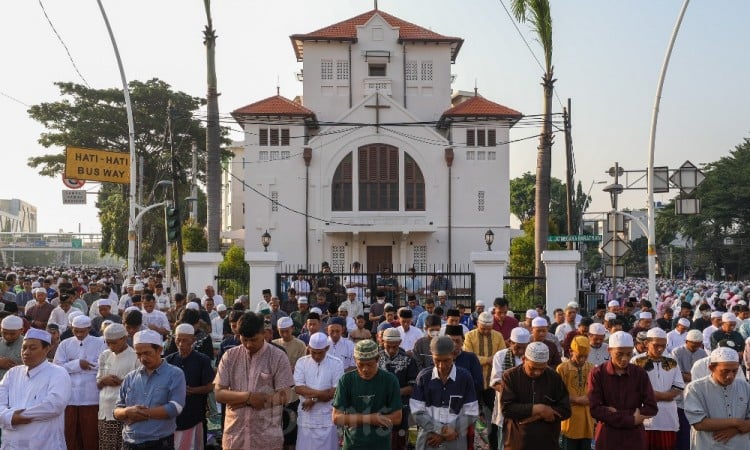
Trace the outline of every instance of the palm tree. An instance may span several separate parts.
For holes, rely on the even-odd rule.
[[[207,121],[206,144],[206,193],[207,209],[207,252],[220,252],[221,197],[220,136],[218,99],[215,60],[215,45],[217,37],[212,25],[212,19],[210,9],[210,0],[204,0],[205,11],[207,18],[207,24],[204,30],[204,44],[206,48],[207,66]]]
[[[535,277],[545,277],[545,268],[541,261],[541,254],[547,247],[547,240],[549,232],[549,214],[550,192],[552,133],[552,103],[553,89],[555,81],[553,73],[554,69],[552,65],[552,19],[548,0],[512,0],[511,8],[516,20],[522,23],[529,23],[544,51],[544,73],[542,77],[542,83],[544,94],[544,120],[538,148],[537,159],[535,199]]]

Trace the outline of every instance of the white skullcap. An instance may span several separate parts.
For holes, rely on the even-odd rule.
[[[536,310],[534,309],[530,309],[526,311],[525,316],[528,319],[534,319],[538,317],[538,314]]]
[[[51,335],[47,331],[39,329],[34,328],[30,328],[26,333],[23,340],[32,339],[37,339],[47,343],[47,344],[51,344]]]
[[[346,291],[347,294],[357,294],[357,289],[355,288],[347,288]]]
[[[186,309],[194,310],[198,311],[200,310],[200,306],[198,303],[194,302],[190,302],[186,305]]]
[[[36,281],[32,283],[32,289],[40,288],[41,286],[41,284],[37,281]]]
[[[91,326],[91,320],[88,316],[81,314],[82,315],[78,315],[72,320],[72,324],[73,328],[90,328]]]
[[[321,309],[317,307],[312,307],[310,311],[312,314],[313,312],[318,314],[322,314],[322,310]]]
[[[482,307],[486,306],[484,302],[481,300],[476,300],[475,305],[475,306],[479,307],[477,306],[484,306]]]
[[[649,330],[648,330],[647,334],[647,338],[661,338],[666,339],[667,337],[666,332],[662,329],[658,327],[656,327]]]
[[[735,322],[736,320],[736,315],[730,312],[725,312],[727,313],[722,314],[722,322]]]
[[[478,315],[478,322],[479,324],[488,325],[493,325],[494,319],[491,313],[489,312],[485,311]]]
[[[687,341],[696,342],[703,342],[703,336],[701,331],[696,329],[695,329],[688,331],[686,338]]]
[[[610,336],[609,343],[609,348],[615,348],[634,347],[633,338],[630,334],[623,331],[617,331]]]
[[[619,307],[620,305],[618,301],[614,300],[613,300],[608,303],[608,307]]]
[[[510,339],[513,343],[522,344],[528,344],[530,340],[530,333],[525,328],[517,327],[512,330],[510,335]]]
[[[532,328],[537,327],[547,327],[548,323],[546,319],[542,317],[538,317],[532,320]]]
[[[646,311],[647,312],[641,312],[639,316],[639,320],[640,319],[650,320],[654,318],[653,317],[651,313]]]
[[[175,330],[175,335],[181,334],[194,335],[195,333],[195,329],[193,325],[185,323],[182,323],[177,326]]]
[[[125,328],[122,324],[118,323],[112,323],[106,327],[103,333],[105,340],[109,340],[118,339],[126,336],[127,332]]]
[[[133,288],[134,291],[142,291],[144,290],[144,286],[142,283],[138,283],[134,285]]]
[[[35,295],[38,293],[47,293],[47,291],[46,289],[41,287],[37,287],[36,289],[33,289],[33,294]]]
[[[589,334],[598,335],[602,335],[602,336],[606,334],[606,329],[603,324],[599,323],[592,323],[589,327]]]
[[[298,304],[308,304],[308,300],[307,297],[303,296],[302,296],[297,299]]]
[[[160,334],[153,330],[147,329],[135,333],[133,340],[134,345],[143,344],[152,344],[160,346],[163,346],[163,340]]]
[[[579,309],[579,304],[573,300],[566,305],[567,308],[572,308]]]
[[[549,359],[549,348],[544,343],[540,342],[531,342],[526,348],[524,356],[528,360],[539,363],[547,363]]]
[[[124,313],[128,313],[134,311],[142,311],[136,306],[128,306],[124,311]]]
[[[328,345],[328,339],[327,335],[321,332],[317,332],[310,337],[309,342],[309,346],[311,349],[320,350],[325,349]]]
[[[83,314],[80,310],[74,309],[74,310],[70,312],[67,316],[69,324],[73,325],[72,324],[74,319],[79,316],[83,315]]]
[[[739,356],[738,352],[731,348],[725,347],[718,347],[711,352],[710,357],[710,363],[733,362],[739,362]]]
[[[400,342],[402,339],[401,334],[397,328],[388,328],[383,332],[383,336],[382,338],[384,342]]]
[[[338,307],[338,311],[340,312],[344,311],[348,312],[349,310],[348,306],[344,304],[342,304]]]
[[[686,327],[690,327],[690,321],[686,318],[681,318],[678,320],[678,324],[683,326]]]
[[[112,302],[108,299],[102,299],[98,300],[98,307],[106,306],[108,307],[112,307]]]
[[[227,311],[227,307],[225,304],[221,303],[222,304],[217,305],[216,309],[218,312],[222,312]]]
[[[447,294],[445,290],[440,290],[437,295],[438,295],[438,297],[448,296],[447,295]]]
[[[23,320],[19,316],[11,315],[4,318],[0,324],[0,327],[5,330],[21,330],[23,327]]]
[[[281,317],[277,322],[277,328],[280,329],[284,329],[293,327],[294,324],[292,319],[289,317]]]
[[[712,319],[715,318],[720,318],[722,317],[722,313],[719,311],[713,311],[710,316]]]
[[[611,320],[616,319],[616,314],[610,312],[606,312],[604,316],[604,320],[610,321]]]

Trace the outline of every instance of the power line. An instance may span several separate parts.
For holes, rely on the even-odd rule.
[[[71,63],[75,71],[87,87],[90,88],[89,84],[85,78],[81,73],[68,48],[61,36],[56,29],[48,14],[47,13],[42,0],[37,0],[40,6],[46,19],[57,38],[64,48]]]
[[[0,95],[7,98],[24,106],[28,108],[32,107],[28,104],[2,91],[0,91]]]

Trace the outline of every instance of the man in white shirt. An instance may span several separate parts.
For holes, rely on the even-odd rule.
[[[108,325],[103,334],[105,342],[108,349],[103,351],[99,358],[96,380],[99,393],[98,426],[101,449],[120,449],[122,445],[122,423],[114,418],[113,412],[119,395],[120,385],[127,374],[141,366],[134,351],[127,343],[128,334],[124,326],[118,323]]]
[[[157,309],[165,313],[172,307],[172,303],[169,295],[164,291],[162,282],[155,285],[154,295],[156,299],[156,304]]]
[[[91,320],[87,315],[78,315],[73,319],[72,326],[74,337],[63,340],[60,344],[55,354],[54,363],[66,369],[70,377],[72,392],[70,402],[65,411],[65,437],[68,448],[94,449],[98,447],[98,434],[97,430],[99,398],[96,377],[99,357],[106,347],[101,338],[90,336]]]
[[[347,299],[338,306],[346,306],[350,317],[355,320],[357,316],[364,314],[363,303],[358,297],[358,292],[356,288],[347,288]]]
[[[688,330],[690,323],[688,319],[684,318],[680,318],[678,321],[675,329],[667,333],[667,346],[665,352],[665,354],[671,355],[675,349],[682,347],[685,343],[686,338]]]
[[[328,354],[329,344],[325,334],[319,332],[311,335],[308,347],[308,355],[297,360],[294,370],[295,391],[300,397],[297,421],[297,450],[339,450],[337,429],[332,420],[332,401],[339,378],[344,374],[344,369],[340,360]]]
[[[365,301],[365,290],[368,284],[367,276],[359,273],[361,269],[361,264],[358,262],[352,262],[352,272],[355,274],[344,277],[344,285],[347,289],[347,295],[350,291],[350,288],[355,295],[353,300],[349,297],[353,304],[356,300],[361,306]],[[362,314],[362,310],[354,310],[356,311],[350,310],[352,317]]]
[[[411,326],[413,318],[413,313],[409,308],[403,307],[398,310],[398,316],[401,325],[397,329],[401,336],[401,348],[411,356],[415,344],[417,340],[424,336],[424,333],[416,327]]]
[[[47,362],[47,354],[52,338],[46,331],[32,328],[25,335],[22,347],[22,365],[12,367],[0,381],[0,424],[3,448],[20,449],[66,450],[65,431],[65,409],[71,397],[71,381],[66,369]]]
[[[60,304],[52,310],[48,323],[53,323],[58,325],[61,334],[67,330],[69,322],[69,314],[75,311],[81,312],[80,311],[72,307],[73,296],[68,294],[62,294],[60,297]]]
[[[212,298],[215,305],[224,304],[224,300],[222,296],[216,293],[214,287],[211,285],[207,285],[204,290],[205,294],[201,300],[203,304],[207,298]]]
[[[143,325],[157,332],[164,337],[168,335],[170,331],[170,326],[169,321],[165,313],[156,309],[156,300],[152,293],[143,295]]]
[[[604,343],[606,332],[605,326],[600,323],[592,323],[589,327],[588,336],[590,348],[587,360],[595,366],[597,366],[605,362],[610,358],[608,350],[608,345]]]
[[[130,283],[123,285],[123,289],[125,289],[125,293],[122,294],[118,301],[118,308],[121,315],[125,309],[133,305],[132,296],[135,295],[135,283]],[[138,292],[138,294],[142,294],[142,285],[140,285],[141,289],[141,292]]]
[[[224,321],[227,315],[227,309],[226,305],[222,303],[218,305],[216,309],[217,315],[216,317],[212,318],[211,322],[212,330],[211,335],[213,343],[221,343],[224,337],[223,334]]]
[[[722,320],[722,312],[718,311],[713,311],[710,315],[711,325],[707,327],[703,330],[703,340],[704,348],[707,352],[711,352],[711,338],[712,334],[720,328]]]
[[[354,353],[354,343],[349,339],[342,338],[343,330],[346,325],[344,319],[340,317],[332,317],[327,326],[328,336],[329,354],[336,357],[341,360],[345,371],[351,370],[355,368]]]
[[[576,330],[576,322],[577,312],[576,308],[571,305],[567,305],[564,311],[565,317],[565,322],[557,326],[555,332],[555,336],[558,338],[559,342],[564,342],[567,335],[569,332]]]

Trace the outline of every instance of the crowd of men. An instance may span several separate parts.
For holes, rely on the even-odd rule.
[[[472,308],[456,305],[441,288],[426,296],[422,287],[378,289],[371,304],[363,292],[368,283],[355,275],[343,279],[345,297],[330,297],[324,270],[312,285],[304,272],[279,299],[265,288],[262,299],[239,298],[230,305],[208,284],[202,296],[166,293],[158,273],[122,280],[120,295],[113,274],[35,269],[4,273],[0,289],[0,449],[204,449],[219,438],[223,449],[443,449],[614,449],[657,450],[750,449],[750,385],[747,378],[750,349],[750,311],[747,306],[750,289],[738,283],[661,282],[655,306],[649,302],[645,284],[637,279],[599,288],[607,299],[589,313],[573,302],[549,315],[542,304],[521,314],[518,321],[507,298],[497,297],[490,307],[478,299]],[[212,423],[220,431],[209,438]]]

